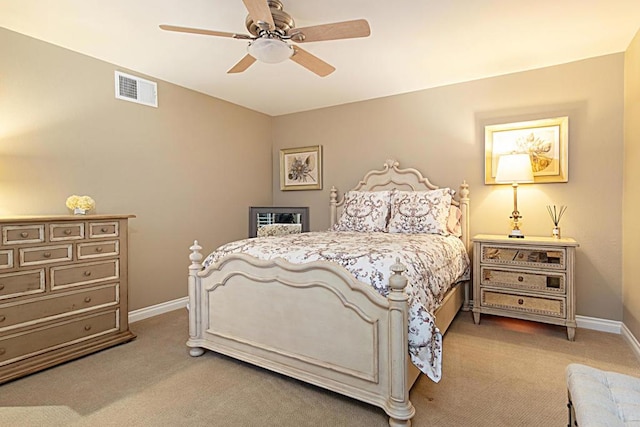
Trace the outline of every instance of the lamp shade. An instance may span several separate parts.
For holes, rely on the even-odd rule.
[[[248,53],[259,61],[267,63],[277,63],[282,62],[290,58],[293,53],[292,47],[284,41],[277,38],[264,38],[259,38],[251,42],[248,47]]]
[[[530,158],[528,154],[506,154],[499,157],[495,181],[498,183],[530,183],[534,181]]]

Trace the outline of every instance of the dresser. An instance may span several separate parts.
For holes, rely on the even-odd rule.
[[[559,239],[542,237],[510,238],[506,236],[490,235],[478,235],[473,238],[473,290],[474,300],[473,309],[474,323],[479,324],[481,314],[490,314],[566,326],[568,339],[573,341],[575,337],[576,322],[575,317],[575,293],[574,278],[575,250],[579,245],[574,239],[566,238]]]
[[[129,329],[127,301],[127,273],[128,221],[133,215],[51,216],[0,218],[0,231],[2,240],[0,246],[0,383],[8,381],[135,338]]]

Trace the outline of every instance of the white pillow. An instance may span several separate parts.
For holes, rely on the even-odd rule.
[[[391,214],[388,226],[388,232],[393,233],[423,233],[448,235],[447,224],[449,216],[452,197],[452,192],[448,187],[430,191],[397,191],[392,195],[391,202]]]
[[[342,212],[339,220],[333,227],[334,231],[378,232],[385,231],[390,208],[391,191],[350,191],[346,193]]]

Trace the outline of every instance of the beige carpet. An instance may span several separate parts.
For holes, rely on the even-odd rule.
[[[190,357],[184,344],[187,333],[187,310],[179,310],[132,324],[132,329],[139,337],[134,341],[0,386],[0,425],[5,426],[205,426],[387,426],[387,417],[382,410],[210,352],[198,358]],[[579,362],[601,368],[640,376],[640,363],[621,336],[578,328],[575,342],[568,342],[563,328],[488,316],[483,316],[481,325],[474,325],[470,313],[460,313],[444,339],[444,372],[442,381],[436,385],[425,377],[420,378],[412,390],[411,399],[417,411],[413,426],[566,426],[567,418],[564,370],[568,363]]]

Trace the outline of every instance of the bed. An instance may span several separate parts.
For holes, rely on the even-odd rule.
[[[188,285],[189,301],[189,337],[187,344],[193,357],[210,350],[319,386],[382,408],[389,416],[390,426],[410,426],[415,410],[409,399],[409,390],[422,371],[437,381],[438,375],[417,361],[415,347],[441,348],[441,338],[458,311],[469,309],[469,188],[464,181],[454,199],[450,190],[436,187],[415,168],[401,169],[396,161],[388,160],[381,170],[370,170],[357,185],[339,198],[337,189],[332,188],[330,194],[330,220],[333,231],[251,239],[230,243],[213,252],[203,261],[202,248],[196,240],[191,248]],[[384,199],[388,195],[393,200],[409,197],[436,197],[448,200],[447,230],[454,215],[459,228],[455,237],[447,232],[434,237],[438,246],[461,247],[467,267],[438,298],[437,308],[430,311],[422,322],[434,332],[428,344],[412,345],[416,332],[414,307],[422,304],[421,293],[415,291],[413,271],[423,260],[412,261],[421,251],[400,242],[396,245],[409,248],[407,253],[400,252],[390,263],[388,256],[396,250],[384,247],[386,272],[360,274],[349,266],[359,261],[336,262],[327,260],[327,253],[335,253],[336,240],[348,235],[356,246],[365,236],[350,229],[345,206],[353,206],[354,197],[365,195],[371,200]],[[290,255],[283,251],[264,257],[265,249],[241,252],[260,240],[295,253],[296,243],[309,243],[316,236],[322,239],[318,245],[333,249],[321,251],[323,256],[300,263],[287,260]],[[395,248],[391,231],[393,213],[385,217],[385,230],[367,235],[366,240]],[[360,276],[370,276],[385,281],[378,289]],[[422,237],[404,234],[413,241]],[[395,221],[394,225],[403,228],[406,224]],[[273,239],[292,239],[289,243]]]

